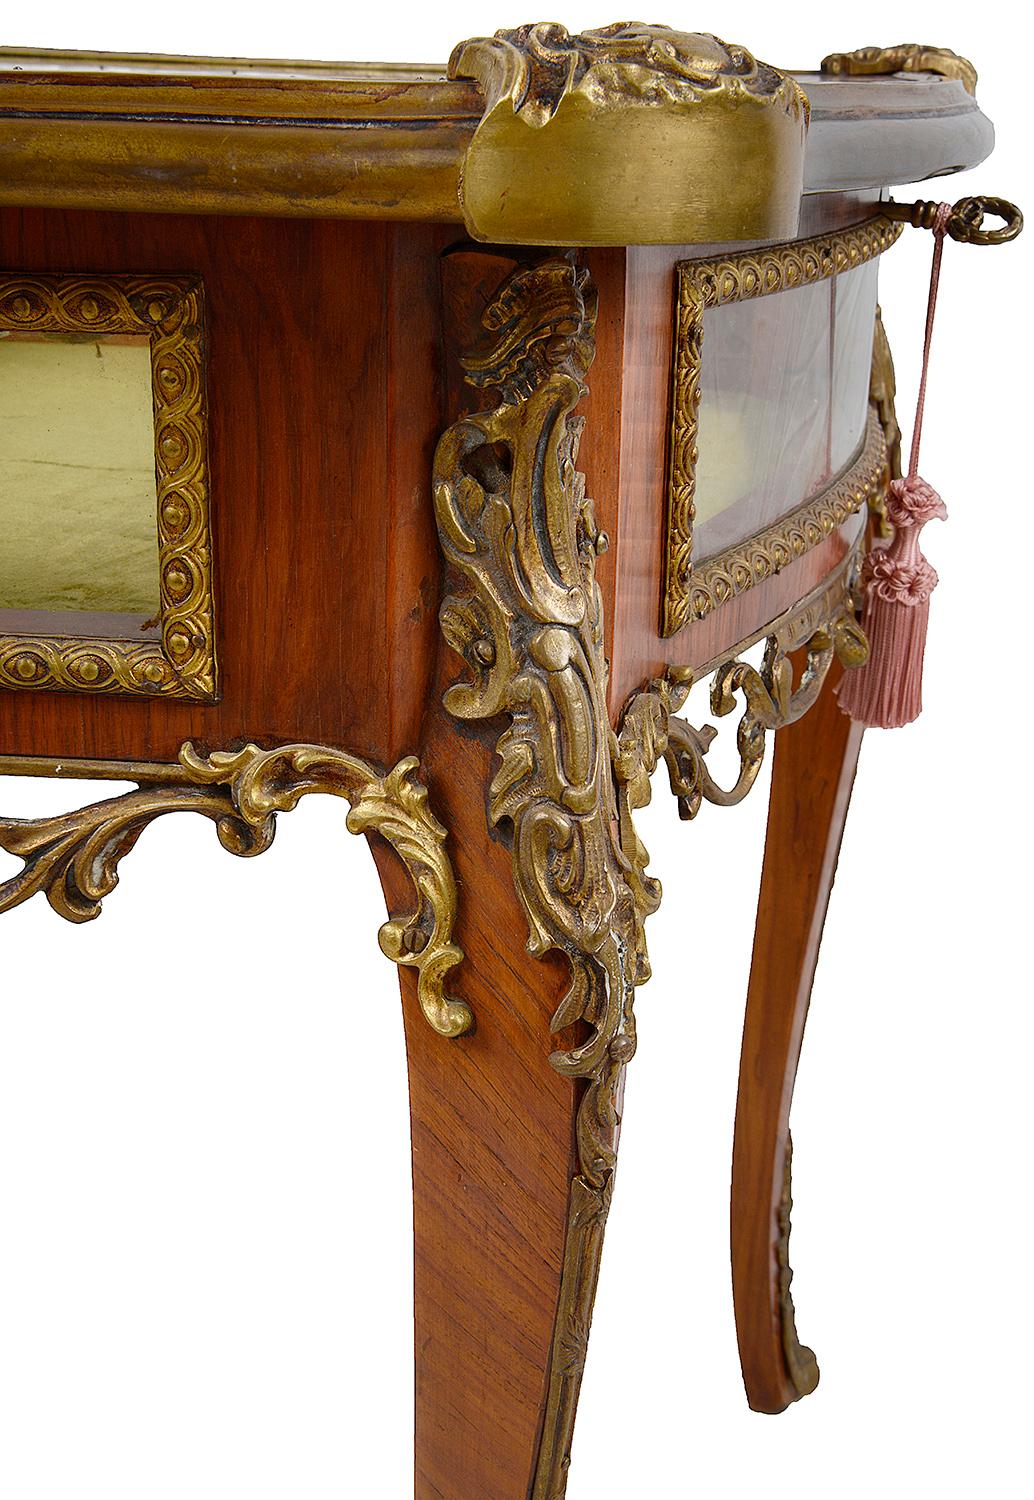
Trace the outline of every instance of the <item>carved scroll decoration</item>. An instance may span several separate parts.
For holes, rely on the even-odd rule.
[[[720,806],[734,806],[748,794],[761,768],[768,733],[794,724],[816,701],[834,657],[846,668],[861,666],[868,658],[868,645],[857,621],[857,584],[863,543],[861,538],[833,575],[768,629],[761,668],[737,658],[722,663],[715,672],[710,687],[710,710],[719,719],[733,713],[742,697],[743,710],[737,728],[738,773],[731,787],[724,787],[713,779],[706,758],[718,731],[712,724],[696,727],[676,715],[686,702],[694,678],[686,669],[673,669],[630,700],[620,724],[615,770],[621,802],[622,842],[639,880],[645,867],[645,851],[635,842],[629,814],[650,801],[649,776],[663,757],[681,818],[694,819],[704,801]],[[791,654],[804,649],[804,666],[795,682]],[[656,907],[660,894],[657,882],[650,882],[650,898]]]
[[[727,94],[731,100],[763,101],[794,115],[807,115],[808,99],[796,79],[754,58],[746,48],[728,44],[711,34],[685,33],[666,26],[622,22],[572,35],[559,23],[545,22],[525,25],[461,43],[454,49],[449,66],[450,77],[475,77],[486,94],[486,113],[503,97],[510,99],[514,112],[535,126],[543,126],[555,115],[562,101],[577,90],[599,108],[613,107],[624,97],[662,106],[692,103],[715,94]]]
[[[821,62],[821,72],[827,75],[853,77],[885,76],[900,72],[915,73],[930,73],[960,81],[971,95],[976,93],[977,71],[969,60],[948,49],[918,44],[904,43],[889,47],[868,46],[850,52],[829,54]]]
[[[181,783],[146,786],[63,815],[35,820],[0,819],[0,847],[23,860],[23,870],[0,884],[0,913],[42,891],[58,914],[77,924],[95,918],[117,883],[119,863],[153,819],[174,811],[196,812],[214,821],[221,844],[236,856],[252,856],[268,849],[275,834],[276,813],[293,810],[303,796],[317,792],[343,797],[351,804],[346,826],[352,833],[374,832],[386,840],[404,864],[417,892],[417,909],[409,918],[389,920],[380,930],[379,943],[387,958],[418,970],[418,998],[429,1024],[443,1036],[455,1037],[473,1028],[473,1015],[466,1003],[445,993],[446,977],[464,956],[451,937],[457,910],[457,888],[445,845],[446,832],[429,808],[427,789],[417,780],[418,760],[407,756],[384,776],[362,759],[325,747],[299,744],[268,751],[252,745],[202,758],[188,742],[180,752]]]
[[[672,405],[661,626],[663,635],[670,637],[690,621],[703,618],[721,604],[761,582],[818,544],[881,488],[887,474],[878,427],[870,421],[859,454],[841,476],[770,527],[695,567],[692,555],[696,481],[698,421],[704,341],[704,312],[727,304],[809,285],[861,266],[894,245],[903,226],[879,215],[847,230],[709,260],[686,260],[677,266]]]
[[[58,333],[78,336],[123,334],[147,336],[150,343],[154,428],[160,604],[157,639],[127,640],[0,632],[0,688],[138,694],[212,701],[218,696],[206,421],[204,289],[198,277],[99,275],[60,276],[24,273],[0,275],[0,330],[16,333]]]
[[[575,464],[581,421],[573,415],[594,350],[595,289],[571,258],[558,258],[520,269],[505,282],[483,316],[487,344],[464,361],[472,385],[497,393],[493,408],[458,420],[441,438],[434,461],[434,496],[439,535],[454,583],[440,610],[444,637],[466,664],[469,676],[448,689],[444,704],[459,720],[506,720],[496,746],[500,762],[489,788],[489,817],[512,828],[512,876],[527,919],[531,954],[562,951],[571,965],[571,984],[552,1021],[556,1032],[582,1021],[590,1030],[586,1042],[550,1057],[559,1073],[583,1083],[576,1124],[578,1168],[572,1187],[543,1433],[531,1500],[558,1500],[565,1492],[572,1434],[616,1163],[621,1079],[635,1049],[634,988],[650,977],[643,923],[660,902],[660,884],[646,874],[648,857],[634,830],[632,813],[650,799],[650,775],[663,756],[684,816],[693,816],[703,799],[728,805],[746,794],[760,767],[766,731],[794,721],[814,701],[834,653],[853,663],[865,658],[865,644],[853,616],[852,573],[858,549],[834,578],[778,626],[760,671],[738,660],[720,668],[711,695],[715,713],[728,714],[741,694],[745,705],[738,732],[742,772],[733,788],[723,791],[710,776],[705,757],[715,730],[695,728],[674,717],[690,688],[689,673],[674,672],[631,700],[617,735],[611,732],[606,701],[607,672],[595,559],[605,544]],[[788,653],[806,642],[809,663],[795,687]]]
[[[797,80],[713,36],[632,21],[572,35],[564,26],[547,21],[468,40],[453,49],[448,77],[474,79],[485,97],[485,111],[466,153],[460,177],[460,202],[472,238],[498,243],[573,245],[640,243],[692,243],[783,238],[796,230],[809,105]]]

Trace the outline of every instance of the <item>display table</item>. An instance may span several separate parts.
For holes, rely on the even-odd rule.
[[[932,48],[833,56],[818,73],[782,73],[713,38],[632,25],[577,36],[543,25],[462,44],[447,69],[0,52],[0,772],[136,782],[137,789],[48,820],[0,819],[0,846],[23,863],[0,887],[0,911],[41,892],[70,921],[93,919],[142,829],[167,811],[200,812],[234,855],[267,849],[279,814],[316,791],[346,799],[349,830],[368,834],[391,915],[380,940],[401,975],[411,1097],[416,1283],[416,1496],[430,1500],[555,1500],[562,1495],[614,1174],[623,1074],[635,1051],[634,992],[650,975],[643,926],[661,898],[633,823],[662,759],[682,817],[741,800],[757,776],[769,731],[779,731],[740,1079],[733,1172],[732,1255],[741,1361],[750,1405],[774,1413],[815,1387],[817,1364],[797,1338],[789,1286],[789,1107],[813,969],[862,733],[837,707],[832,685],[868,651],[857,619],[859,562],[899,457],[892,368],[877,309],[877,269],[908,215],[885,202],[888,186],[975,165],[993,144],[967,62]],[[711,675],[713,715],[737,715],[738,777],[719,785],[708,766],[714,728],[679,716],[692,682]],[[189,959],[189,871],[182,871],[182,905],[158,914]],[[342,1002],[359,1005],[343,954]],[[960,209],[959,238],[981,217]],[[742,653],[766,639],[760,668]]]

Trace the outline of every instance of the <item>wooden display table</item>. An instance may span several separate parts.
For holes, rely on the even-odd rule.
[[[663,758],[682,816],[740,800],[757,776],[768,731],[780,730],[744,1042],[734,1157],[732,1248],[739,1343],[750,1405],[773,1412],[815,1387],[815,1358],[797,1340],[789,1291],[789,1105],[813,969],[861,734],[838,710],[830,686],[867,651],[856,617],[858,563],[898,454],[891,364],[877,316],[876,268],[903,228],[885,188],[978,163],[993,143],[965,61],[927,48],[829,58],[821,73],[785,74],[711,38],[634,25],[577,36],[543,25],[462,44],[446,70],[2,52],[0,57],[0,771],[132,781],[139,788],[50,820],[0,820],[0,845],[24,864],[0,889],[0,910],[40,892],[70,921],[94,918],[142,828],[166,811],[201,812],[235,855],[267,848],[277,815],[313,791],[346,798],[350,830],[368,834],[391,914],[381,946],[400,966],[411,1091],[416,1246],[417,1496],[427,1500],[555,1500],[562,1494],[614,1173],[623,1073],[635,1050],[634,989],[650,976],[643,925],[661,898],[633,824]],[[691,682],[711,674],[714,715],[738,715],[739,778],[721,787],[707,768],[713,730],[678,717]],[[741,653],[767,638],[760,670]]]

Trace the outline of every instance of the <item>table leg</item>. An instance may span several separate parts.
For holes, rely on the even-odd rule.
[[[570,983],[569,965],[560,953],[529,954],[527,920],[514,888],[511,850],[486,828],[483,788],[494,764],[491,744],[460,736],[444,720],[433,727],[423,750],[436,808],[446,823],[460,897],[456,936],[465,953],[453,982],[476,1016],[476,1031],[447,1041],[427,1027],[417,1001],[414,974],[402,971],[411,1103],[415,1251],[416,1500],[526,1500],[540,1467],[552,1472],[564,1460],[569,1427],[557,1443],[544,1438],[554,1342],[562,1301],[572,1188],[578,1169],[574,1132],[581,1091],[549,1064],[560,1040],[550,1029],[555,1009]],[[404,895],[403,874],[390,851],[374,846],[390,909]]]
[[[623,1072],[635,1049],[633,989],[648,976],[642,923],[660,899],[624,806],[644,752],[636,739],[616,765],[616,743],[607,711],[603,605],[594,565],[605,544],[575,462],[582,421],[575,413],[594,350],[596,287],[572,257],[558,256],[510,269],[499,283],[497,266],[480,267],[496,290],[473,301],[483,326],[463,365],[484,407],[454,421],[438,441],[433,468],[434,511],[447,575],[439,617],[446,643],[420,756],[450,835],[457,876],[463,993],[477,1018],[477,1031],[444,1047],[408,1026],[415,1192],[417,1361],[417,1496],[425,1500],[559,1500],[565,1491],[575,1414],[615,1169]]]
[[[791,1276],[788,1259],[790,1168],[789,1111],[819,946],[860,748],[862,730],[838,710],[833,690],[837,673],[831,672],[820,697],[808,714],[776,735],[767,835],[742,1046],[733,1158],[731,1223],[734,1302],[742,1372],[751,1408],[773,1414],[815,1389],[819,1372],[813,1353],[798,1342],[789,1287]]]

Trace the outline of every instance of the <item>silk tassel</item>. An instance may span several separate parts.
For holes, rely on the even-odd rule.
[[[935,238],[920,385],[908,475],[890,482],[886,513],[895,533],[889,545],[873,547],[863,563],[862,580],[864,603],[862,623],[870,648],[867,663],[844,674],[837,691],[840,709],[867,727],[896,728],[915,721],[922,709],[922,679],[931,595],[939,577],[920,549],[919,534],[929,519],[946,519],[947,510],[940,496],[917,472],[930,349],[944,239],[951,205],[940,204],[932,227]]]

